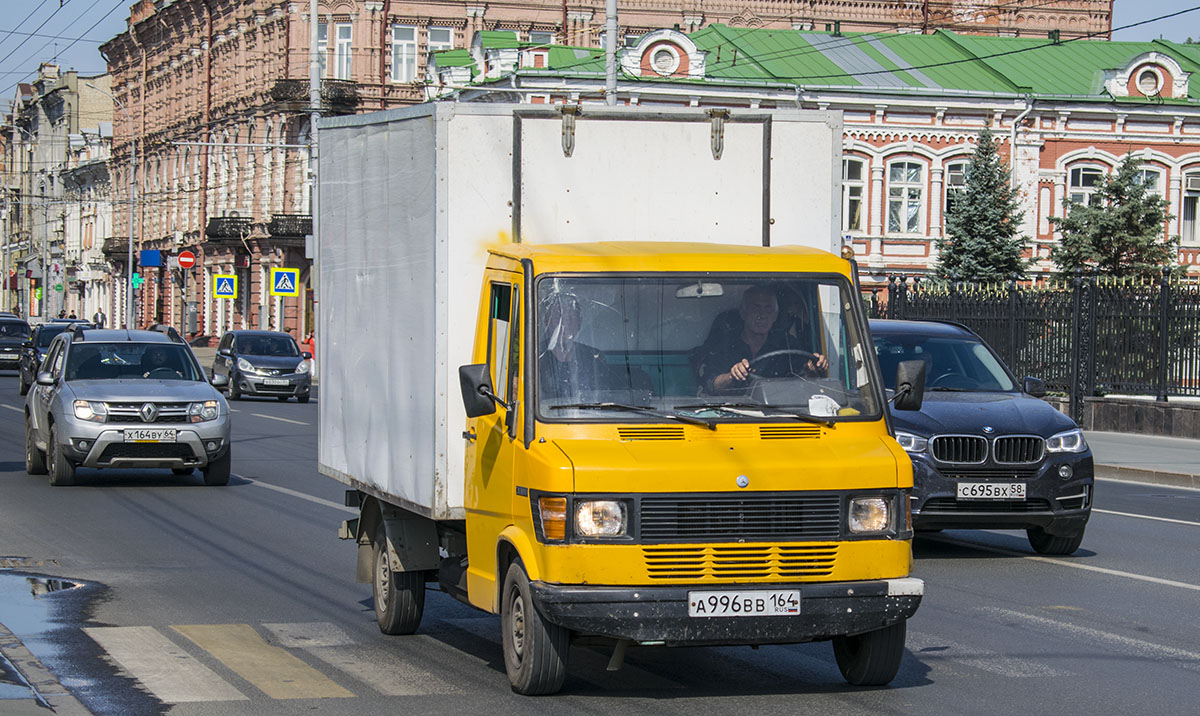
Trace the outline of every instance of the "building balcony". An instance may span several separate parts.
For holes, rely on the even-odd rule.
[[[117,259],[122,260],[127,259],[129,243],[128,237],[109,237],[104,240],[101,246],[101,251],[105,257],[111,260]]]
[[[322,79],[320,88],[322,110],[351,113],[359,104],[358,86],[356,82],[345,80]],[[276,81],[269,92],[274,101],[289,105],[300,105],[292,108],[301,109],[308,106],[309,98],[309,81],[305,79],[282,79]]]
[[[253,220],[249,217],[213,217],[208,220],[205,231],[206,239],[219,241],[224,240],[239,241],[250,234]]]
[[[312,215],[287,214],[274,214],[266,229],[271,238],[303,238],[312,233]]]

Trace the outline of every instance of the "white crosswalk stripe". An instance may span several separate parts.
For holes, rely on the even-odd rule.
[[[264,628],[271,632],[281,647],[300,649],[363,682],[385,695],[398,696],[443,694],[459,692],[459,689],[443,681],[429,672],[382,649],[368,649],[356,644],[345,632],[335,625],[325,622],[263,624]]]
[[[84,628],[84,632],[101,646],[116,663],[137,680],[154,696],[165,703],[247,700],[247,697],[153,627],[144,626]]]

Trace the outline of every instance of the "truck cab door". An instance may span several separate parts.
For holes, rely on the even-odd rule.
[[[513,272],[490,270],[485,274],[472,363],[486,363],[494,392],[500,402],[492,414],[467,420],[465,462],[465,507],[469,565],[467,576],[468,597],[472,604],[488,611],[493,611],[498,587],[497,536],[513,522],[513,468],[515,452],[521,444],[518,429],[521,328],[522,296],[521,275]]]

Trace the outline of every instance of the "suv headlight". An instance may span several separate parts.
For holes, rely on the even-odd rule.
[[[905,451],[913,453],[920,453],[926,451],[928,444],[928,439],[911,433],[897,431],[895,435],[896,440]]]
[[[73,404],[74,414],[77,419],[93,422],[102,423],[106,421],[107,415],[106,403],[95,401],[75,400]]]
[[[1046,448],[1047,452],[1068,452],[1077,453],[1082,452],[1087,449],[1087,445],[1083,435],[1082,430],[1077,428],[1054,435],[1046,440]]]
[[[219,416],[219,405],[217,401],[213,400],[208,401],[191,403],[188,410],[189,422],[195,423],[214,420]]]
[[[306,374],[310,371],[311,367],[311,362],[306,359],[299,362],[294,370],[294,374]]]
[[[849,531],[856,534],[886,532],[890,526],[890,501],[882,497],[857,497],[850,500],[847,514]]]
[[[237,363],[238,369],[245,372],[258,373],[258,368],[244,358],[238,358]]]
[[[624,502],[615,500],[582,500],[575,503],[575,526],[576,534],[586,537],[616,537],[625,536],[627,529],[627,507]]]

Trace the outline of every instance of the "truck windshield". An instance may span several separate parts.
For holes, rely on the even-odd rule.
[[[845,280],[840,277],[715,275],[694,276],[544,276],[536,283],[536,386],[539,418],[550,421],[657,420],[673,415],[713,422],[745,420],[800,420],[830,424],[845,419],[879,418],[881,391],[868,368],[870,348],[864,344],[865,332],[852,309],[855,298]]]

